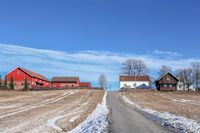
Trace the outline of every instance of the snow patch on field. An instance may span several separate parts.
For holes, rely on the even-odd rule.
[[[140,106],[136,104],[124,95],[120,95],[124,101],[128,104],[136,107],[143,112],[150,118],[164,126],[168,127],[169,128],[173,128],[177,130],[179,130],[179,132],[189,132],[200,133],[200,123],[195,121],[191,119],[186,118],[182,116],[178,116],[167,112],[160,112],[150,109],[145,108],[141,108]]]
[[[200,105],[200,104],[196,103],[195,102],[194,100],[180,99],[169,99],[172,100],[174,102],[178,102],[183,103],[196,105]]]
[[[106,100],[107,92],[105,92],[105,95],[104,95],[102,103],[97,105],[96,109],[87,117],[88,118],[76,127],[76,128],[69,132],[67,133],[100,133],[104,131],[105,131],[105,130],[108,125],[108,123],[107,119],[109,111],[106,104]]]
[[[169,99],[175,102],[187,103],[194,102],[193,100],[181,99]]]
[[[178,100],[180,99],[172,99],[173,101],[184,102],[195,102],[192,100],[182,99]]]
[[[58,125],[57,127],[56,123],[58,120],[71,115],[80,114],[82,111],[78,112],[76,112],[70,113],[65,115],[59,116],[55,118],[48,120],[47,125],[49,127],[51,127],[59,131],[63,131],[63,129],[61,129]]]
[[[12,105],[2,105],[1,107],[0,105],[0,109],[5,109],[16,108],[18,106]]]
[[[81,116],[79,115],[77,116],[75,116],[69,119],[69,122],[72,123]]]

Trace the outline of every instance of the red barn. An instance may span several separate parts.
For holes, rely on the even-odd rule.
[[[52,87],[55,88],[70,88],[68,87],[72,88],[75,87],[79,87],[80,82],[79,77],[53,77],[51,83],[52,83]]]
[[[91,88],[91,83],[89,82],[80,82],[80,87],[83,88]]]
[[[39,87],[49,87],[51,86],[49,81],[48,80],[48,79],[41,75],[29,70],[25,69],[21,67],[18,67],[16,68],[7,74],[6,77],[8,82],[10,81],[11,77],[13,77],[15,86],[15,90],[16,89],[18,90],[23,88],[25,77],[27,80],[30,88]]]

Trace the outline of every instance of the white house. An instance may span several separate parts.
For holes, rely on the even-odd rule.
[[[183,91],[187,91],[188,90],[186,85],[184,85],[184,83],[179,81],[177,86],[177,90]],[[195,91],[195,89],[193,85],[190,85],[189,90]]]
[[[120,88],[143,88],[145,89],[150,87],[150,80],[149,76],[130,76],[120,75],[119,80],[120,84]]]

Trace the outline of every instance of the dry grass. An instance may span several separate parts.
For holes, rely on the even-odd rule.
[[[87,108],[84,110],[80,117],[73,122],[71,123],[67,122],[69,123],[65,125],[67,126],[63,128],[64,130],[65,131],[69,131],[75,127],[87,118],[88,115],[92,113],[92,112],[96,107],[97,104],[102,101],[103,95],[105,93],[101,93],[104,91],[96,91],[96,93],[91,93],[88,97],[92,98],[91,99],[87,104],[88,104]]]
[[[20,132],[18,133],[27,132],[44,132],[53,133],[58,131],[50,127],[46,126],[49,119],[53,119],[60,116],[68,114],[70,115],[56,121],[56,125],[67,131],[71,130],[73,128],[80,123],[93,111],[99,101],[100,103],[104,93],[102,90],[88,90],[84,89],[82,90],[70,90],[36,91],[18,92],[6,91],[0,91],[0,132]],[[73,121],[69,121],[74,117],[78,117]],[[77,112],[77,114],[71,115],[69,114]],[[68,96],[72,92],[74,93]]]
[[[182,116],[199,121],[200,121],[200,95],[199,93],[179,92],[164,92],[145,90],[136,90],[138,91],[131,90],[133,91],[123,92],[124,96],[125,95],[132,100],[133,100],[139,105],[142,107],[149,108],[159,111],[163,112],[167,112],[178,115]]]

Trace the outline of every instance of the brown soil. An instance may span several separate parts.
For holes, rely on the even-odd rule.
[[[64,115],[69,115],[61,119],[58,119],[55,124],[59,127],[66,131],[70,130],[80,123],[93,111],[97,104],[97,103],[101,102],[104,92],[100,90],[82,90],[72,90],[38,91],[18,92],[0,91],[0,132],[16,132],[20,133],[25,132],[60,132],[47,125],[48,120]],[[77,118],[72,121],[70,119],[74,118],[72,117]]]
[[[181,116],[185,116],[185,117],[199,121],[200,121],[200,95],[199,93],[179,92],[164,92],[145,90],[131,90],[133,91],[123,92],[122,91],[123,94],[135,102],[142,107],[146,108],[150,108],[155,110],[163,112],[167,112]]]

